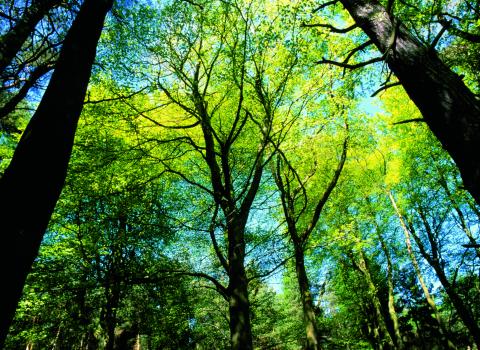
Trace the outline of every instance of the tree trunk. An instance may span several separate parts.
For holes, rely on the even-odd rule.
[[[395,309],[394,295],[393,274],[393,268],[390,253],[388,249],[387,245],[378,227],[377,228],[377,235],[381,244],[382,249],[385,255],[387,263],[387,273],[388,295],[388,307],[389,315],[392,321],[394,329],[395,338],[395,342],[398,349],[403,349],[404,347],[403,341],[398,320],[397,313]]]
[[[3,295],[0,302],[0,348],[3,343],[20,297],[26,277],[37,254],[42,239],[50,218],[63,186],[77,124],[81,111],[96,52],[96,48],[106,14],[112,5],[112,0],[86,0],[65,39],[56,67],[44,96],[20,140],[10,164],[0,181],[0,219],[2,231],[2,241],[0,247],[0,264],[3,288]]]
[[[480,205],[480,152],[476,151],[480,148],[480,105],[471,91],[467,88],[462,79],[444,64],[433,49],[421,44],[417,39],[376,0],[340,0],[356,22],[369,37],[385,57],[385,61],[398,78],[412,101],[417,105],[429,127],[459,167],[465,187]]]
[[[473,315],[468,307],[464,302],[446,276],[444,268],[439,257],[439,248],[438,243],[434,236],[434,232],[428,222],[424,212],[422,211],[418,211],[424,225],[425,230],[427,234],[431,249],[431,254],[427,253],[423,243],[417,235],[412,232],[412,234],[419,248],[421,254],[434,270],[441,283],[460,318],[467,328],[478,349],[480,349],[480,329]]]
[[[469,331],[471,336],[476,344],[477,349],[480,349],[480,328],[471,312],[471,310],[465,303],[455,290],[455,289],[452,285],[448,280],[443,269],[439,263],[430,264],[434,269],[437,275],[449,298],[458,314],[459,317],[465,325]]]
[[[418,262],[412,249],[409,230],[404,220],[403,216],[397,206],[393,195],[390,191],[388,194],[391,202],[396,214],[399,219],[405,237],[405,241],[408,253],[424,295],[428,304],[434,315],[438,325],[440,333],[442,337],[442,341],[447,349],[457,349],[450,340],[448,334],[446,327],[442,318],[436,306],[436,304],[427,287],[424,281]]]
[[[319,334],[314,309],[313,300],[311,295],[309,282],[304,263],[304,252],[300,244],[294,241],[295,247],[295,264],[298,283],[303,309],[304,322],[306,329],[306,335],[307,343],[306,350],[317,350],[321,349],[319,342]]]
[[[369,270],[367,264],[363,250],[360,250],[358,266],[365,278],[365,281],[367,284],[372,303],[374,307],[375,313],[376,318],[378,323],[378,327],[383,334],[383,336],[390,349],[395,348],[392,338],[393,338],[390,334],[383,314],[380,300],[378,296],[377,289],[374,283]]]
[[[230,327],[231,345],[231,350],[249,350],[253,349],[252,337],[250,319],[250,305],[248,295],[248,281],[244,265],[245,255],[244,225],[234,225],[228,230],[229,252],[229,284],[228,288],[229,300]]]
[[[36,26],[45,15],[53,8],[59,5],[62,0],[37,0],[32,2],[31,6],[27,8],[21,18],[16,22],[15,26],[6,33],[0,38],[0,76],[2,76],[4,71],[14,58],[21,48],[29,36],[34,31]]]

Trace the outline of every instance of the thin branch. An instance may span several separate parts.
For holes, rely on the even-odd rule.
[[[337,4],[340,1],[338,0],[331,0],[319,6],[312,11],[314,13],[319,11],[329,6]]]
[[[376,57],[369,60],[355,64],[346,64],[341,62],[330,60],[328,60],[324,58],[323,59],[316,62],[314,63],[319,64],[329,64],[351,70],[357,69],[374,63],[383,61],[385,59],[382,57]]]
[[[410,119],[397,122],[396,122],[391,125],[396,125],[408,123],[413,122],[424,122],[426,121],[422,118],[413,118],[415,119]]]
[[[338,28],[333,26],[329,24],[315,23],[313,24],[303,23],[299,26],[302,27],[308,27],[306,28],[315,27],[319,27],[328,29],[331,32],[335,33],[344,34],[349,32],[357,28],[359,26],[356,23],[346,28]]]
[[[267,277],[269,276],[280,268],[282,267],[290,260],[295,256],[293,255],[292,255],[283,260],[272,269],[266,272],[249,277],[248,280],[249,282],[255,279],[257,279]]]
[[[215,223],[218,213],[219,208],[219,204],[217,202],[215,205],[215,209],[214,214],[212,218],[209,230],[210,237],[214,248],[214,250],[219,260],[225,271],[226,272],[228,273],[229,269],[228,263],[223,254],[221,251],[215,236]]]
[[[86,101],[84,101],[84,105],[87,104],[99,104],[99,103],[115,101],[129,99],[141,93],[150,87],[148,86],[145,87],[128,95],[120,95],[116,97],[112,98],[107,98],[99,100],[92,101],[88,98],[90,98],[89,94]]]
[[[444,33],[448,30],[448,27],[446,26],[442,26],[441,30],[438,33],[432,42],[429,47],[430,47],[431,50],[434,50]]]
[[[385,84],[374,92],[370,97],[374,97],[381,92],[386,90],[392,87],[393,87],[397,86],[402,85],[401,82],[393,82],[395,83]]]
[[[190,0],[181,0],[188,3],[194,6],[196,6],[201,10],[205,9],[204,8],[203,5],[200,4],[194,1]]]
[[[305,230],[301,238],[304,243],[306,241],[316,225],[319,219],[320,215],[334,188],[336,187],[346,161],[349,142],[348,128],[348,124],[346,124],[346,128],[347,134],[343,143],[343,147],[341,157],[334,174],[321,198],[318,202],[315,208],[313,216],[308,226]]]
[[[451,20],[447,20],[444,16],[446,14],[440,14],[439,17],[438,22],[443,26],[442,30],[446,30],[450,33],[465,40],[475,43],[480,43],[480,35],[471,33],[463,30],[459,29],[453,25]]]

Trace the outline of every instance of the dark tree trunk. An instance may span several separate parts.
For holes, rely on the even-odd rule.
[[[9,99],[0,109],[0,120],[6,117],[13,112],[19,103],[24,99],[31,88],[36,84],[39,79],[53,69],[52,65],[47,64],[36,67],[30,75],[28,79],[16,94]]]
[[[230,328],[231,342],[231,350],[249,350],[253,349],[252,337],[250,319],[250,305],[248,295],[248,281],[244,265],[245,255],[244,225],[232,225],[233,227],[228,231],[229,239],[229,284],[228,288],[229,300]]]
[[[295,243],[295,264],[298,283],[302,303],[304,320],[306,331],[306,335],[307,343],[306,350],[317,350],[321,349],[319,342],[319,334],[314,309],[313,300],[311,295],[309,282],[304,263],[304,252],[300,244]]]
[[[420,238],[415,233],[413,236],[419,248],[420,253],[423,257],[435,271],[438,278],[458,314],[459,317],[467,328],[477,347],[480,349],[480,328],[471,311],[456,291],[454,287],[448,279],[439,257],[439,248],[437,240],[435,239],[435,235],[423,212],[424,211],[418,211],[423,222],[431,248],[431,253],[429,254]]]
[[[113,350],[115,345],[115,330],[117,322],[117,309],[119,304],[120,298],[120,287],[119,283],[116,279],[115,272],[111,274],[112,279],[113,280],[109,281],[105,287],[105,293],[106,301],[103,318],[103,328],[107,335],[107,343],[105,349],[108,350]]]
[[[461,78],[445,65],[439,58],[434,50],[423,45],[409,32],[407,28],[392,16],[388,14],[385,8],[375,0],[340,0],[355,21],[370,38],[384,56],[386,62],[402,84],[412,101],[417,105],[429,127],[456,163],[461,173],[465,187],[480,205],[480,137],[480,104],[476,99],[473,93],[466,87]]]
[[[21,18],[16,22],[15,26],[1,37],[0,38],[0,76],[3,75],[5,68],[9,65],[21,48],[30,34],[33,32],[36,26],[45,15],[53,8],[59,5],[62,0],[35,0],[29,8],[25,12]]]
[[[475,343],[478,349],[480,349],[480,328],[472,314],[471,310],[465,303],[456,291],[452,285],[447,278],[443,269],[437,261],[431,261],[430,259],[429,263],[434,269],[437,275],[449,298],[458,314],[459,318],[460,318],[467,328]]]
[[[15,311],[26,277],[37,254],[42,239],[50,218],[63,186],[70,156],[77,124],[81,111],[96,52],[96,48],[106,14],[112,5],[112,0],[86,0],[67,35],[54,72],[48,87],[38,108],[27,127],[16,149],[10,164],[0,181],[0,218],[2,234],[2,241],[0,247],[0,264],[3,288],[0,300],[0,345],[3,344]]]

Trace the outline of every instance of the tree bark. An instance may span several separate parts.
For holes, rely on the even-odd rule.
[[[419,109],[423,116],[426,123],[456,163],[460,171],[465,187],[480,205],[480,152],[476,151],[480,148],[480,104],[476,99],[474,95],[466,86],[460,77],[442,62],[433,49],[422,44],[392,15],[377,0],[340,0],[356,22],[368,36],[384,56],[385,61],[398,78],[409,96]]]
[[[310,290],[309,282],[304,263],[304,252],[301,245],[294,242],[295,246],[295,264],[298,283],[302,303],[304,320],[306,331],[307,343],[306,350],[317,350],[321,349],[319,341],[319,333],[316,321],[312,296]]]
[[[250,320],[250,305],[248,295],[248,281],[244,265],[245,255],[244,225],[234,223],[228,231],[228,241],[229,246],[228,251],[229,269],[228,273],[229,277],[229,284],[228,288],[230,321],[229,321],[231,341],[231,350],[249,350],[253,349],[253,344]]]
[[[86,0],[82,6],[78,15],[67,34],[56,67],[44,96],[20,140],[10,164],[0,181],[0,219],[2,231],[2,243],[0,249],[0,265],[3,285],[5,286],[0,303],[0,347],[3,343],[15,311],[26,277],[37,254],[42,239],[50,218],[63,186],[77,125],[96,53],[96,48],[103,26],[104,19],[112,4],[112,0]]]
[[[10,64],[25,42],[30,34],[34,31],[36,26],[45,15],[52,9],[60,4],[62,0],[35,0],[29,8],[25,10],[25,12],[12,29],[5,33],[0,39],[0,76],[2,76],[7,66]]]

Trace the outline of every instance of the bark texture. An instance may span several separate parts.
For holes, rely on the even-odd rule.
[[[441,61],[434,49],[427,47],[419,42],[407,29],[376,0],[340,0],[356,22],[369,37],[384,56],[385,61],[398,78],[409,96],[421,112],[426,123],[456,163],[461,173],[465,187],[480,204],[480,141],[480,104],[476,99],[473,93],[467,88],[462,79]]]
[[[231,346],[232,350],[248,350],[253,349],[253,345],[250,320],[250,305],[248,295],[248,281],[244,265],[245,255],[244,229],[243,225],[239,225],[228,232],[229,236],[229,284],[228,289],[229,305]]]
[[[2,233],[2,243],[0,247],[0,262],[3,286],[3,295],[0,299],[0,345],[3,344],[15,311],[27,275],[35,258],[52,213],[63,186],[70,157],[77,124],[83,105],[84,99],[96,53],[96,47],[103,27],[104,19],[112,4],[112,0],[86,0],[66,37],[54,72],[43,98],[20,140],[10,164],[0,181],[0,217]]]
[[[304,322],[306,330],[306,337],[307,343],[306,350],[317,350],[321,349],[319,339],[319,332],[315,315],[312,296],[310,290],[310,286],[304,262],[304,251],[303,247],[297,246],[295,248],[295,263],[297,279],[302,303]]]

